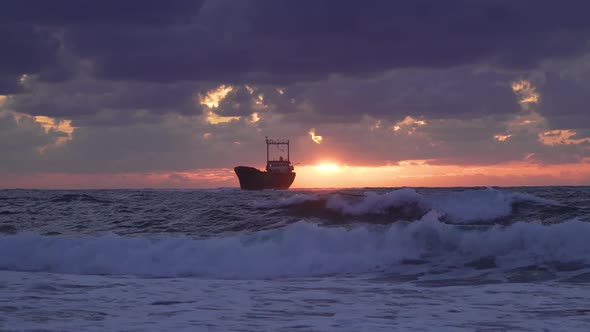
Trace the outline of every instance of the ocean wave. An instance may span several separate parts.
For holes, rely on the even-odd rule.
[[[134,275],[152,277],[186,277],[246,279],[317,276],[331,274],[386,272],[403,272],[408,270],[407,262],[420,262],[425,270],[443,268],[452,269],[469,269],[472,263],[481,261],[495,269],[510,269],[555,262],[568,263],[573,262],[579,266],[588,266],[590,250],[590,223],[574,220],[548,225],[521,222],[506,226],[467,227],[442,223],[439,215],[433,210],[417,222],[349,227],[326,227],[302,221],[282,228],[248,234],[204,239],[195,239],[184,236],[127,237],[112,234],[97,236],[46,236],[30,233],[0,236],[0,270],[110,275]]]
[[[89,194],[73,193],[63,193],[65,194],[60,194],[50,199],[50,202],[55,203],[70,203],[75,202],[96,203],[109,203],[111,202],[103,199],[100,199],[94,196]]]
[[[492,220],[508,216],[513,212],[513,208],[515,204],[524,203],[533,203],[539,205],[553,205],[557,202],[524,193],[501,190],[490,188],[484,189],[468,190],[446,193],[435,193],[424,197],[425,204],[430,208],[436,209],[441,211],[452,221],[458,223],[464,223],[474,221],[481,221]]]
[[[311,194],[296,194],[289,197],[283,197],[279,199],[275,200],[256,202],[253,205],[254,207],[259,208],[278,208],[287,207],[304,203],[309,202],[318,201],[321,199],[320,196]]]
[[[286,208],[296,211],[303,209],[307,215],[316,213],[319,217],[336,213],[337,215],[357,217],[371,215],[389,215],[393,221],[400,220],[418,220],[432,210],[444,216],[445,221],[452,223],[464,223],[493,221],[510,215],[515,205],[521,203],[530,203],[540,205],[548,205],[555,204],[555,202],[528,194],[495,189],[491,188],[440,193],[422,194],[411,188],[403,188],[384,193],[378,193],[369,191],[359,195],[355,195],[335,193],[323,196],[317,195],[299,194],[266,202],[258,202],[253,205],[259,208]]]

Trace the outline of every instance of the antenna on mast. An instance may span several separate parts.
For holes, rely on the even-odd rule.
[[[272,145],[277,146],[281,151],[285,151],[280,148],[281,145],[286,145],[287,147],[287,161],[290,162],[290,142],[287,138],[287,140],[283,139],[269,139],[268,136],[265,136],[265,140],[267,145],[267,163],[270,161],[269,156],[269,149],[270,145]]]

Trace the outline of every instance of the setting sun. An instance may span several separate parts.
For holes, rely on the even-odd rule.
[[[335,164],[318,164],[320,165],[312,166],[317,170],[323,172],[337,172],[341,171],[341,167]]]

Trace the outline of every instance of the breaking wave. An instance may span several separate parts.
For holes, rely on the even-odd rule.
[[[0,236],[0,269],[16,271],[36,271],[79,274],[130,275],[153,277],[185,277],[250,279],[389,272],[408,273],[412,268],[435,269],[483,269],[502,270],[556,263],[573,265],[573,269],[585,269],[590,262],[590,223],[574,220],[548,225],[520,222],[505,226],[465,226],[442,223],[436,211],[431,211],[418,221],[409,223],[403,222],[386,225],[369,225],[353,227],[326,227],[302,221],[277,229],[233,236],[199,239],[182,236],[128,237],[111,234],[98,236],[46,236],[30,233]],[[402,191],[405,200],[415,195],[409,191]],[[376,204],[371,196],[364,205]]]
[[[441,193],[422,194],[411,188],[404,188],[384,193],[368,192],[359,195],[341,194],[332,194],[325,196],[310,194],[296,194],[292,196],[272,201],[255,203],[254,206],[260,208],[284,208],[296,211],[302,211],[322,217],[332,214],[355,217],[375,215],[389,215],[392,219],[387,221],[404,220],[418,220],[431,211],[436,211],[445,221],[453,223],[464,223],[493,221],[510,215],[515,205],[521,203],[529,203],[541,205],[548,205],[555,204],[555,202],[524,193],[497,190],[492,188]]]

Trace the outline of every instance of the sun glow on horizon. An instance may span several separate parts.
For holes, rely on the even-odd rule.
[[[341,166],[329,163],[314,165],[305,165],[297,167],[297,175],[291,188],[355,188],[378,187],[450,187],[495,186],[560,185],[590,185],[590,157],[579,163],[552,165],[542,165],[523,162],[484,166],[440,165],[433,165],[416,161],[403,161],[394,165],[374,166]],[[0,188],[84,189],[103,188],[107,189],[120,188],[203,188],[238,187],[239,183],[232,168],[213,168],[181,172],[111,173],[88,174],[42,173],[19,175],[10,174],[0,175]],[[332,169],[339,169],[338,173]]]
[[[315,169],[321,172],[341,172],[343,168],[339,166],[336,164],[332,164],[324,163],[326,164],[321,164],[313,166]]]
[[[399,162],[395,165],[373,166],[342,166],[331,163],[322,163],[318,165],[307,165],[298,167],[296,178],[292,188],[343,188],[366,187],[398,187],[402,186],[419,187],[501,186],[542,185],[586,185],[590,183],[590,159],[582,163],[563,164],[551,166],[520,162],[487,166],[440,165],[432,164],[422,161],[405,161]]]

